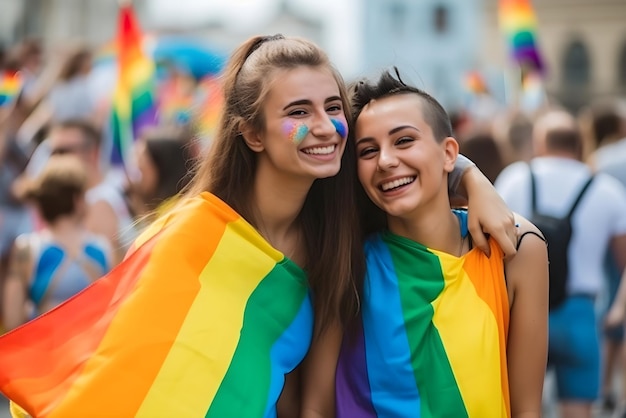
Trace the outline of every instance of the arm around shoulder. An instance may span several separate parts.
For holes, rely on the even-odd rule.
[[[516,418],[540,417],[542,409],[542,391],[547,359],[548,333],[548,263],[547,246],[540,231],[531,222],[516,214],[516,221],[519,225],[520,235],[517,254],[505,261],[505,267],[510,307],[510,317],[507,352],[511,406],[511,417]]]

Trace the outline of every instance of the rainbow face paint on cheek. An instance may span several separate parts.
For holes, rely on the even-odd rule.
[[[306,124],[302,123],[288,122],[283,123],[283,131],[289,139],[292,142],[297,145],[301,143],[306,137],[309,132],[309,128]]]
[[[343,140],[347,137],[347,127],[345,123],[339,119],[331,118],[331,121],[335,127],[336,130]]]

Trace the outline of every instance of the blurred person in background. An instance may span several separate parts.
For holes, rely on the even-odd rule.
[[[64,154],[72,154],[77,156],[81,159],[87,170],[87,186],[86,199],[88,206],[86,217],[86,223],[87,229],[94,233],[105,236],[111,243],[113,247],[113,265],[117,264],[122,258],[136,236],[133,217],[123,189],[106,176],[106,172],[101,167],[101,136],[100,132],[90,121],[82,119],[70,119],[52,126],[49,133],[48,144],[51,155]]]
[[[40,130],[52,124],[74,119],[84,119],[90,121],[100,128],[104,121],[104,116],[97,106],[97,100],[90,77],[92,66],[92,53],[87,47],[79,45],[70,47],[68,51],[62,51],[56,56],[56,61],[48,65],[46,75],[47,81],[45,87],[42,87],[41,97],[36,106],[20,128],[19,135],[23,143],[32,143],[33,139]]]
[[[7,99],[0,108],[0,300],[2,300],[3,282],[7,267],[10,250],[14,240],[18,235],[31,231],[33,227],[32,218],[28,209],[15,194],[14,186],[16,181],[21,175],[27,164],[30,156],[30,149],[19,142],[17,138],[17,132],[28,112],[28,104],[24,97],[22,88],[18,86],[18,91],[14,97]],[[8,58],[0,69],[3,73],[15,74],[19,69],[19,62]]]
[[[489,180],[493,184],[495,180],[504,167],[504,163],[501,150],[499,145],[491,134],[487,132],[475,132],[458,143],[460,147],[459,152],[474,162],[477,166]]]
[[[111,266],[111,248],[106,238],[94,235],[87,230],[85,223],[87,207],[85,200],[87,177],[84,167],[79,159],[73,156],[53,156],[39,177],[30,185],[24,189],[24,198],[33,203],[45,223],[45,227],[39,231],[21,235],[15,240],[10,259],[8,275],[5,284],[3,307],[4,324],[8,329],[12,329],[24,323],[33,316],[44,313],[80,291],[95,280],[108,272]],[[29,313],[29,302],[32,309]]]
[[[554,368],[561,418],[591,418],[592,405],[598,399],[600,391],[600,364],[599,327],[594,304],[604,285],[604,255],[610,250],[622,272],[626,264],[626,191],[620,183],[609,175],[599,173],[595,175],[572,217],[572,233],[568,248],[567,297],[563,303],[551,309],[549,317],[549,368]],[[542,214],[562,218],[571,208],[575,199],[594,173],[582,161],[582,139],[575,120],[568,112],[552,110],[536,120],[533,131],[533,145],[536,156],[529,163],[523,162],[515,163],[505,168],[496,181],[496,187],[512,210],[528,218],[532,218],[531,179],[531,167],[536,180],[537,211]]]
[[[612,102],[613,103],[599,104],[590,108],[590,124],[592,139],[594,146],[593,151],[589,157],[588,162],[595,170],[607,173],[618,179],[622,184],[626,185],[626,103]]]
[[[167,211],[176,200],[176,196],[185,188],[191,178],[189,170],[192,162],[191,133],[187,128],[170,126],[153,128],[144,131],[140,139],[135,146],[137,165],[140,175],[139,180],[133,183],[130,190],[133,211],[136,217],[141,218],[150,212],[154,215],[144,219],[149,220]]]
[[[626,115],[617,102],[608,102],[591,105],[581,116],[581,124],[587,127],[587,131],[590,137],[588,142],[592,144],[592,152],[587,162],[594,170],[608,174],[616,178],[626,187]],[[624,347],[624,324],[604,330],[604,348],[602,382],[602,407],[605,412],[611,412],[620,404],[621,414],[626,410],[626,365]],[[608,281],[606,307],[608,308],[614,301],[621,278],[618,264],[609,252],[606,261],[606,274]],[[621,381],[622,392],[616,397],[614,386],[616,374]]]
[[[38,82],[45,64],[44,55],[44,49],[40,39],[34,38],[28,38],[13,47],[8,53],[9,59],[18,63],[20,76],[23,82],[23,89],[22,93],[26,102],[29,106],[33,106],[38,101],[39,91]]]
[[[530,161],[533,156],[532,134],[533,124],[530,118],[522,114],[516,114],[511,119],[506,134],[506,139],[512,154],[509,159],[510,162],[521,161]]]

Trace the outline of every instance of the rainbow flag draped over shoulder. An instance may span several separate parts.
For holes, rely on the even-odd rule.
[[[16,98],[20,91],[22,84],[20,76],[17,72],[12,72],[6,71],[0,74],[0,107],[6,106],[10,103]]]
[[[114,164],[128,164],[133,142],[145,127],[157,124],[156,93],[156,84],[154,62],[142,51],[142,34],[131,5],[122,5],[120,9],[117,40],[118,62],[118,79],[113,99],[112,126],[113,145],[111,158]]]
[[[284,385],[284,376],[302,360],[310,344],[313,325],[313,314],[306,277],[303,271],[271,246],[240,216],[215,196],[207,193],[187,202],[152,225],[138,240],[136,249],[112,272],[57,308],[0,338],[0,391],[35,417],[256,417],[275,417],[275,404]]]
[[[341,352],[336,378],[337,418],[399,417],[424,418],[440,417],[501,418],[510,416],[506,347],[509,308],[503,269],[503,252],[491,239],[492,258],[487,257],[476,247],[460,258],[428,248],[408,239],[387,232],[372,238],[366,245],[367,273],[362,304],[362,316],[353,334],[348,333]]]
[[[545,68],[536,42],[537,34],[537,20],[530,0],[499,0],[499,19],[501,28],[507,40],[513,59],[523,68],[528,71],[533,71],[542,72]]]

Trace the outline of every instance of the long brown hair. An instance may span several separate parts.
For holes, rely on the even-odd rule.
[[[236,49],[230,59],[223,76],[224,105],[217,131],[207,158],[199,162],[186,196],[191,197],[207,190],[222,199],[253,225],[257,225],[251,195],[257,167],[257,155],[244,143],[240,128],[245,124],[260,132],[265,128],[262,108],[271,86],[272,76],[276,71],[304,66],[329,70],[337,83],[347,121],[351,120],[350,109],[344,82],[323,51],[313,43],[299,38],[286,38],[281,35],[253,37]],[[303,232],[306,258],[305,266],[315,303],[317,333],[333,322],[339,321],[345,324],[358,310],[358,289],[364,273],[364,265],[358,225],[352,213],[356,206],[355,191],[356,154],[353,141],[349,141],[344,152],[340,172],[334,177],[314,180],[297,220]]]

